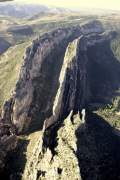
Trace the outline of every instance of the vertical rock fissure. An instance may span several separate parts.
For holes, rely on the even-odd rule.
[[[68,63],[68,67],[67,65],[66,70],[64,80],[64,89],[63,94],[61,97],[62,99],[59,112],[59,105],[56,106],[56,108],[59,113],[58,115],[57,113],[47,120],[50,122],[51,121],[52,122],[51,125],[47,126],[46,127],[43,137],[43,145],[46,149],[47,148],[51,149],[54,157],[55,153],[55,148],[57,145],[57,133],[63,122],[67,117],[70,113],[72,111],[71,121],[72,121],[72,117],[77,113],[81,114],[82,109],[85,108],[87,97],[87,91],[86,93],[87,87],[87,62],[88,60],[86,55],[86,51],[84,50],[81,51],[81,47],[82,45],[81,41],[83,40],[84,41],[84,39],[80,38],[72,42],[75,44],[73,51],[75,51],[76,49],[75,56],[73,56],[72,60],[69,59],[67,63]],[[58,100],[58,104],[60,103]],[[53,119],[53,123],[52,121]]]
[[[81,114],[82,109],[86,109],[87,108],[91,98],[91,92],[88,75],[90,74],[88,73],[89,69],[88,57],[87,53],[88,47],[92,47],[93,45],[98,44],[102,42],[106,42],[106,39],[112,38],[109,36],[105,36],[94,34],[96,35],[81,36],[68,45],[65,56],[62,70],[61,71],[60,80],[61,80],[59,89],[55,99],[55,105],[54,112],[53,116],[46,121],[46,125],[44,137],[45,141],[43,142],[47,142],[46,147],[52,148],[52,152],[54,150],[55,146],[56,144],[57,146],[57,138],[56,140],[58,130],[61,126],[65,118],[69,115],[72,110],[73,112],[72,116],[75,114],[77,113]],[[49,133],[49,137],[47,136]],[[71,118],[72,121],[72,117]]]

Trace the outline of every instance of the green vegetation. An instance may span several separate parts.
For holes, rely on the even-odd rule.
[[[0,56],[0,108],[3,105],[5,100],[9,99],[11,94],[15,87],[18,78],[21,65],[23,61],[23,56],[25,52],[26,48],[31,42],[36,37],[52,30],[59,27],[66,27],[74,25],[78,25],[86,21],[91,20],[97,17],[91,16],[84,16],[74,13],[64,15],[47,15],[42,18],[38,16],[37,19],[27,20],[20,20],[6,18],[3,23],[3,17],[0,17],[0,25],[2,28],[0,32],[12,45],[4,54]],[[57,78],[58,71],[60,71],[64,50],[58,50],[49,58],[57,57],[54,59],[54,67],[52,63],[47,66],[43,63],[43,72],[46,72],[46,78],[44,81],[43,87],[38,87],[39,80],[41,84],[41,79],[36,79],[36,91],[41,93],[37,93],[34,103],[38,104],[37,101],[41,102],[41,106],[34,112],[34,117],[36,121],[33,120],[30,127],[31,131],[34,130],[40,126],[40,116],[42,117],[43,121],[46,114],[50,114],[53,101],[51,97],[55,96],[56,87],[58,76]],[[73,152],[76,151],[75,136],[75,129],[79,127],[80,120],[77,116],[74,120],[75,120],[75,128],[69,119],[69,118],[65,120],[64,125],[58,132],[58,146],[56,150],[58,154],[55,158],[55,162],[60,161],[60,168],[63,166],[65,169],[65,175],[68,173],[74,177],[79,173],[79,169],[77,169],[77,160]],[[33,150],[40,137],[42,132],[39,131],[29,135],[28,137],[24,136],[20,137],[20,142],[16,154],[16,158],[13,158],[15,162],[13,163],[15,167],[11,168],[14,172],[16,171],[21,173],[21,167],[23,172],[25,163],[28,161],[28,164],[33,152]],[[119,89],[118,94],[113,100],[112,105],[107,105],[103,108],[101,108],[96,112],[107,121],[114,127],[120,128],[120,123],[119,119],[120,115],[118,112],[120,108],[120,102]],[[29,36],[12,32],[8,33],[7,29],[11,27],[15,27],[17,25],[22,26],[27,25],[31,27],[34,33]],[[118,38],[112,42],[111,47],[113,53],[120,63],[120,38]],[[114,23],[110,20],[107,21],[107,17],[98,17],[102,21],[105,28],[114,29]],[[75,51],[75,44],[71,43],[68,48],[69,55],[74,57]],[[49,101],[51,102],[50,106],[45,115],[41,110],[42,108],[45,109],[46,105],[45,103]],[[100,54],[96,58],[97,60],[98,57],[102,59],[100,50]],[[118,22],[115,28],[120,27]],[[70,160],[68,168],[68,164],[67,160]],[[49,72],[52,74],[49,77]],[[95,50],[92,54],[94,55]],[[59,59],[59,64],[57,63]],[[61,158],[63,161],[62,163]],[[66,139],[63,138],[66,137]]]
[[[18,78],[21,65],[23,61],[23,56],[26,48],[30,43],[31,42],[26,42],[12,47],[5,53],[1,56],[0,57],[0,106],[2,106],[5,100],[6,100],[11,97],[10,96],[12,92],[14,89],[16,82]]]
[[[107,16],[99,15],[98,16],[85,14],[74,12],[68,12],[64,14],[62,14],[46,13],[41,16],[41,14],[36,15],[31,18],[25,19],[19,19],[7,16],[9,17],[0,16],[0,24],[1,28],[0,32],[1,36],[7,40],[13,46],[7,50],[1,57],[0,55],[0,107],[2,106],[5,100],[9,98],[11,94],[14,89],[16,82],[19,76],[19,72],[21,65],[23,61],[23,56],[26,48],[30,43],[32,40],[41,35],[54,29],[61,27],[70,27],[73,25],[78,25],[84,22],[84,23],[94,19],[99,20],[102,22],[103,26],[107,29],[114,29],[118,31],[119,33],[120,29],[119,16],[117,15],[111,15]],[[120,61],[120,36],[118,36],[118,37],[111,45],[112,50],[116,57],[117,57],[118,61]],[[18,28],[18,30],[25,26],[30,27],[33,32],[32,34],[28,36],[23,33],[23,34],[18,33],[14,33],[14,29]],[[115,100],[114,103],[117,103],[116,107],[118,107],[120,103],[119,99],[119,95]],[[73,47],[69,47],[69,51],[72,51]],[[48,82],[48,91],[50,87],[51,87]],[[9,32],[10,29],[13,29],[13,33],[12,31]]]
[[[38,14],[37,16],[33,16],[33,18],[27,19],[18,19],[14,17],[5,16],[0,16],[0,27],[1,27],[0,31],[1,37],[2,37],[11,44],[11,47],[5,52],[0,57],[0,107],[2,106],[5,100],[9,98],[11,94],[14,89],[16,82],[19,76],[19,72],[21,65],[23,61],[23,56],[26,48],[30,43],[32,40],[45,33],[53,30],[60,27],[67,27],[73,25],[77,25],[86,20],[92,19],[94,17],[92,16],[84,16],[77,14],[79,13],[70,12],[72,13],[55,14],[51,14],[47,13],[42,16]],[[33,33],[29,34],[25,33],[19,33],[21,28],[23,28],[24,27],[29,27],[28,30],[29,32],[29,28]],[[53,72],[57,71],[58,70],[53,70]],[[49,86],[49,82],[48,85]],[[49,91],[49,87],[48,88]]]
[[[105,106],[107,107],[101,108],[100,109],[96,111],[96,113],[110,124],[111,126],[115,128],[120,129],[120,114],[115,111],[114,110],[114,106],[108,107],[110,106]]]

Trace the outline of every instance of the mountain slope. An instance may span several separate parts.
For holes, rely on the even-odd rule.
[[[23,57],[25,50],[29,44],[29,42],[25,43],[11,47],[5,54],[0,57],[0,93],[1,91],[0,100],[0,106],[2,107],[3,103],[4,105],[5,100],[9,99],[11,95],[14,90],[15,85],[19,76],[19,72],[21,67],[21,65],[23,61]]]
[[[72,12],[64,17],[64,13],[53,14],[45,12],[42,18],[41,13],[27,19],[19,19],[13,18],[10,24],[10,18],[6,16],[6,21],[2,20],[3,28],[1,31],[2,36],[7,38],[12,47],[8,48],[8,50],[0,56],[0,88],[1,92],[0,97],[1,107],[2,111],[0,121],[0,153],[1,151],[0,161],[3,166],[0,166],[0,170],[4,170],[0,174],[2,179],[8,179],[12,177],[14,179],[34,180],[43,179],[65,179],[67,178],[88,180],[119,179],[120,175],[119,171],[120,163],[120,157],[119,153],[120,145],[119,133],[120,123],[119,119],[120,115],[120,63],[120,59],[119,50],[120,46],[119,29],[119,15],[103,16],[99,16],[95,17],[86,15],[82,16]],[[32,30],[28,37],[27,34],[30,28]],[[27,46],[28,46],[25,55],[24,53]],[[24,32],[25,27],[29,28]]]

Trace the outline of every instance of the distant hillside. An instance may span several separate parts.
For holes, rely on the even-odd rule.
[[[12,3],[12,4],[9,3],[5,4],[1,3],[0,6],[0,15],[9,16],[19,18],[24,18],[31,17],[39,13],[63,13],[63,12],[67,10],[63,8],[49,7],[42,5],[24,4],[26,5],[16,4]]]

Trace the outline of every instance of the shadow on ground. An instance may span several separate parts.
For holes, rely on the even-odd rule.
[[[87,115],[86,120],[86,124],[83,125],[78,128],[76,132],[77,142],[77,157],[79,162],[80,172],[83,179],[84,180],[107,180],[105,179],[114,180],[119,180],[120,178],[120,137],[116,134],[115,133],[112,127],[102,118],[96,114],[94,113],[90,113],[90,111]]]
[[[77,155],[79,163],[80,171],[83,180],[107,180],[105,179],[114,180],[120,180],[120,134],[119,130],[113,129],[107,121],[98,115],[91,111],[96,109],[98,110],[103,106],[107,106],[108,104],[112,104],[114,98],[118,98],[120,94],[116,92],[120,89],[120,64],[119,60],[115,57],[114,53],[111,49],[111,41],[106,41],[106,42],[98,44],[89,48],[87,53],[89,61],[88,66],[88,80],[91,92],[91,97],[86,104],[85,108],[92,112],[88,112],[87,111],[86,119],[86,123],[78,128],[76,132],[77,142]],[[116,121],[115,117],[113,115],[113,121]],[[110,116],[108,113],[108,120]]]
[[[21,180],[22,173],[24,172],[26,161],[26,155],[25,153],[27,149],[27,144],[28,146],[29,141],[24,139],[20,139],[18,142],[18,146],[15,152],[13,153],[12,151],[9,155],[8,153],[8,156],[5,169],[4,170],[1,174],[0,172],[0,179],[3,180],[3,179],[6,180]]]
[[[99,109],[99,104],[112,104],[113,100],[116,96],[119,96],[118,91],[120,88],[120,60],[115,56],[114,52],[111,47],[112,42],[111,40],[109,41],[102,42],[100,43],[95,45],[88,48],[87,55],[89,60],[88,63],[87,71],[88,73],[88,82],[90,87],[91,95],[90,99],[89,100],[90,103],[96,103],[96,106],[97,104]]]

